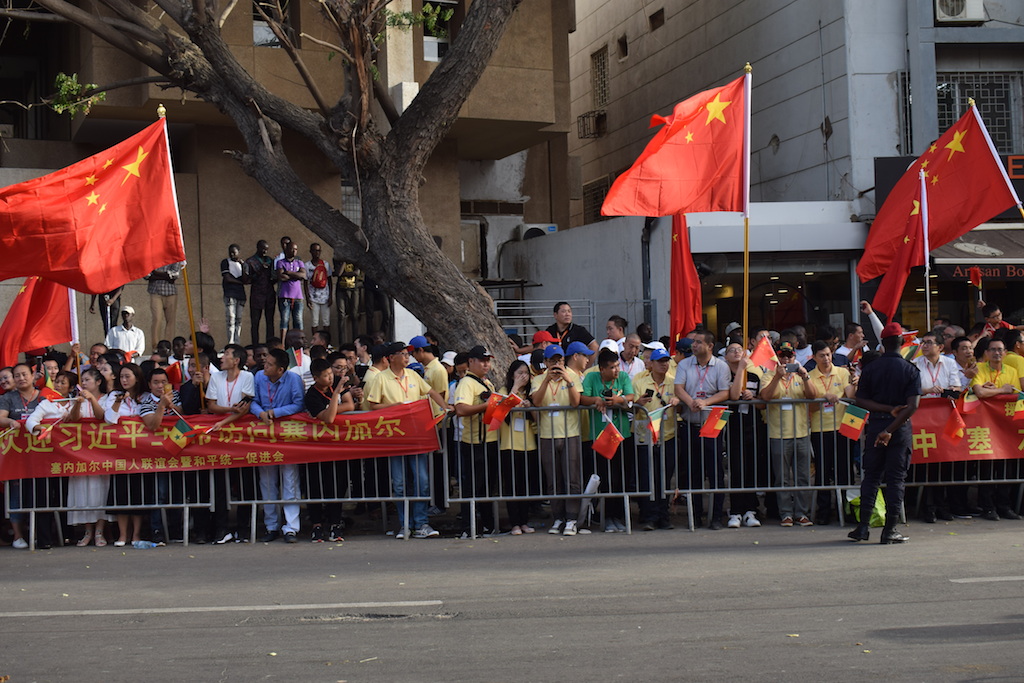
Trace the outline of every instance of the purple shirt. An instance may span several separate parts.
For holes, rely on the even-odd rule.
[[[289,280],[279,282],[278,298],[299,299],[303,299],[302,280]],[[305,265],[300,259],[296,258],[291,260],[285,259],[279,261],[277,265],[278,269],[290,272],[297,272],[305,270]]]

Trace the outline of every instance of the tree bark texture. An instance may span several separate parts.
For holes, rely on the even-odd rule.
[[[424,169],[434,149],[449,132],[461,108],[484,71],[521,0],[474,0],[450,51],[421,88],[418,95],[384,135],[370,116],[369,99],[386,95],[385,89],[373,86],[374,32],[382,26],[381,11],[388,0],[324,0],[321,5],[328,21],[337,27],[337,42],[352,58],[338,60],[348,92],[323,94],[307,81],[321,110],[309,111],[268,91],[239,64],[220,34],[224,11],[212,0],[155,0],[157,7],[146,8],[124,0],[95,0],[104,12],[61,0],[35,0],[47,13],[38,13],[41,21],[58,16],[91,32],[165,77],[169,85],[190,91],[219,108],[236,123],[247,149],[231,152],[241,169],[255,180],[298,221],[364,271],[433,331],[446,348],[466,349],[482,343],[496,356],[495,373],[501,375],[514,357],[488,295],[439,250],[428,231],[419,208],[418,195]],[[355,225],[315,193],[295,174],[282,144],[282,128],[307,138],[339,171],[348,184],[361,188],[362,226]],[[289,51],[300,76],[305,74],[298,51]],[[156,20],[156,13],[174,21],[174,25]],[[24,10],[10,17],[24,20]]]

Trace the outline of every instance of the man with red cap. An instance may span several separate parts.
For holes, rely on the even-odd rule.
[[[862,458],[863,475],[860,496],[862,511],[860,524],[847,535],[852,541],[868,541],[870,510],[876,498],[878,488],[884,476],[885,484],[886,517],[880,540],[882,544],[903,543],[909,539],[895,529],[904,496],[904,483],[910,463],[912,438],[910,418],[918,407],[921,390],[920,369],[900,356],[903,330],[899,323],[890,322],[881,330],[880,339],[884,351],[883,355],[865,367],[859,380],[856,401],[858,406],[870,412],[866,429],[865,448]]]

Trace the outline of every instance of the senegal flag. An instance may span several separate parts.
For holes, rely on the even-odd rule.
[[[864,428],[867,416],[867,411],[853,405],[843,403],[847,406],[839,429],[839,433],[853,440],[859,440],[859,439]]]
[[[717,406],[712,408],[698,435],[703,438],[714,438],[718,436],[727,423],[731,412],[722,406]]]
[[[179,419],[172,428],[168,431],[167,436],[163,443],[164,448],[173,455],[177,455],[182,450],[190,443],[192,436],[197,432],[183,419]]]

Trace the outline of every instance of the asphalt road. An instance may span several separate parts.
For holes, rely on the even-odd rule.
[[[14,683],[33,681],[415,681],[684,680],[838,681],[870,678],[928,681],[1024,680],[1024,522],[976,520],[905,527],[913,540],[904,546],[849,543],[840,527],[641,532],[562,538],[545,534],[470,540],[441,539],[401,541],[379,536],[355,536],[342,544],[179,546],[146,550],[60,548],[36,553],[0,548],[0,674]]]

